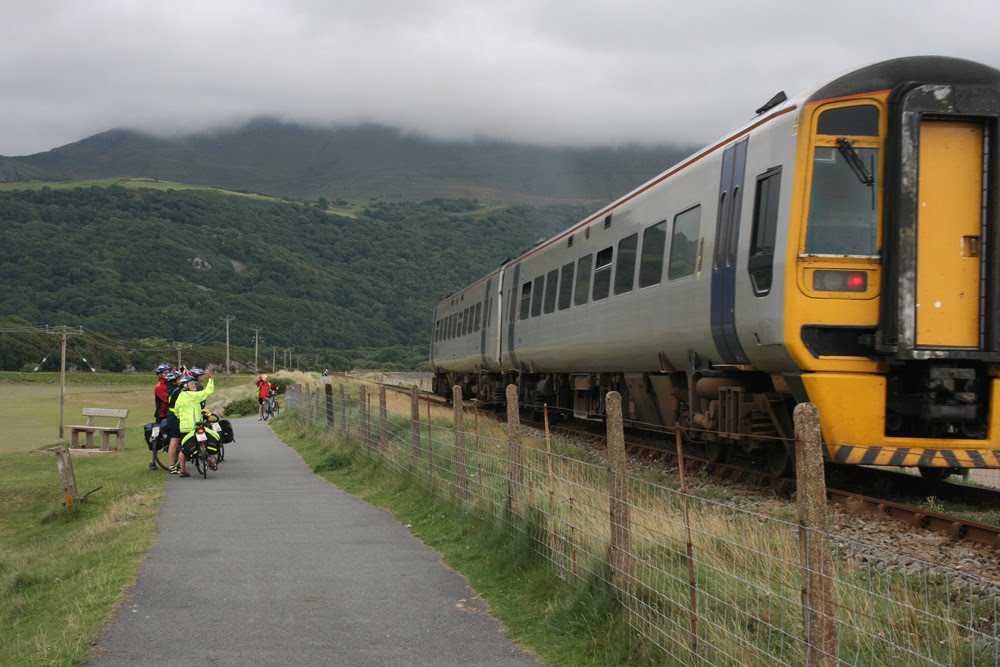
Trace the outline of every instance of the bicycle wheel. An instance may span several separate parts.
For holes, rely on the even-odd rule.
[[[263,405],[262,417],[265,422],[269,420],[271,416],[270,408],[269,404],[265,402]]]
[[[274,401],[272,408],[272,417],[277,417],[279,413],[280,409],[279,405],[278,405],[277,401]]]
[[[152,456],[152,461],[150,469],[154,469],[157,466],[165,471],[169,470],[168,450],[167,443],[162,443],[158,440],[153,443]]]
[[[223,461],[225,456],[224,444],[220,442],[218,445],[218,451],[216,455],[216,459],[217,463]]]

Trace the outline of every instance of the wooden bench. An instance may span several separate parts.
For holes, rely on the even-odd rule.
[[[117,451],[123,451],[124,445],[125,420],[128,414],[128,409],[88,408],[83,408],[82,415],[87,417],[87,423],[83,425],[68,425],[67,428],[71,429],[71,448],[79,448],[79,433],[86,433],[86,439],[84,447],[94,447],[94,434],[99,431],[102,436],[101,451],[109,451],[110,437],[113,432],[116,436]],[[94,423],[96,417],[117,418],[117,426],[99,426]]]

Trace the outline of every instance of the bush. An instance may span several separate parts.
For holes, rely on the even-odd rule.
[[[294,380],[287,378],[270,378],[270,382],[275,386],[276,393],[280,394],[284,394],[289,386],[295,384]]]
[[[256,398],[245,398],[234,400],[225,405],[223,409],[225,417],[237,417],[255,414],[258,412],[259,406]]]

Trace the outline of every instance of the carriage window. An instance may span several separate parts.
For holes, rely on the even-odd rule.
[[[589,254],[578,260],[574,304],[578,306],[588,303],[593,255]]]
[[[768,294],[771,289],[780,186],[781,168],[776,166],[757,177],[753,222],[748,269],[755,294],[760,297]]]
[[[643,236],[639,274],[639,287],[642,288],[661,283],[666,237],[666,219],[646,229]]]
[[[670,252],[670,257],[668,269],[668,279],[672,280],[694,274],[696,268],[698,252],[698,241],[700,233],[700,204],[676,215],[675,217]]]
[[[547,273],[546,282],[546,286],[543,312],[546,314],[553,312],[555,309],[558,283],[559,270],[555,269]]]
[[[839,146],[816,146],[813,159],[813,172],[805,250],[806,254],[871,256],[877,253],[877,211],[876,202],[879,149],[856,147],[843,137]]]
[[[531,307],[531,316],[536,317],[541,314],[542,308],[544,290],[545,278],[544,276],[539,276],[534,280],[533,293]]]
[[[520,303],[520,308],[519,319],[523,320],[528,318],[530,307],[531,291],[532,287],[530,282],[526,282],[522,287]]]
[[[609,292],[610,286],[611,270],[613,255],[613,247],[609,247],[597,253],[594,275],[592,297],[594,301],[603,299],[607,297]]]
[[[474,329],[475,331],[479,331],[481,329],[482,303],[477,303],[475,307],[475,313],[473,317]]]
[[[638,242],[638,234],[632,234],[618,243],[618,254],[614,282],[614,292],[616,295],[631,291],[633,287],[634,281],[636,251]]]
[[[465,336],[469,331],[470,318],[469,317],[469,309],[465,308],[460,315],[459,336]]]
[[[564,310],[570,307],[571,303],[573,285],[574,269],[574,264],[572,262],[565,264],[562,268],[559,286],[558,309]]]

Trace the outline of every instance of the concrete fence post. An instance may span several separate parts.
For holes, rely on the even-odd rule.
[[[796,491],[798,508],[800,548],[803,588],[802,598],[806,652],[806,664],[810,667],[832,667],[838,664],[838,653],[831,557],[827,532],[827,500],[818,409],[811,403],[801,403],[795,407],[793,415],[795,430]]]
[[[411,465],[414,471],[416,471],[420,456],[420,424],[419,403],[417,386],[413,385],[410,392],[411,404]]]
[[[333,387],[329,384],[325,384],[324,388],[325,392],[325,407],[326,415],[327,431],[332,431],[334,426],[333,392]]]
[[[454,467],[456,488],[460,499],[466,500],[468,496],[468,475],[467,477],[464,435],[464,405],[461,386],[454,385],[452,399],[453,399],[454,445]]]
[[[513,383],[506,387],[507,423],[507,434],[509,451],[508,508],[508,513],[511,514],[518,511],[523,488],[523,474],[522,445],[520,429],[518,389]]]
[[[609,392],[606,398],[609,475],[609,504],[611,539],[609,547],[609,563],[611,572],[612,584],[622,597],[628,588],[631,569],[631,539],[626,460],[622,419],[622,402],[619,392]]]

